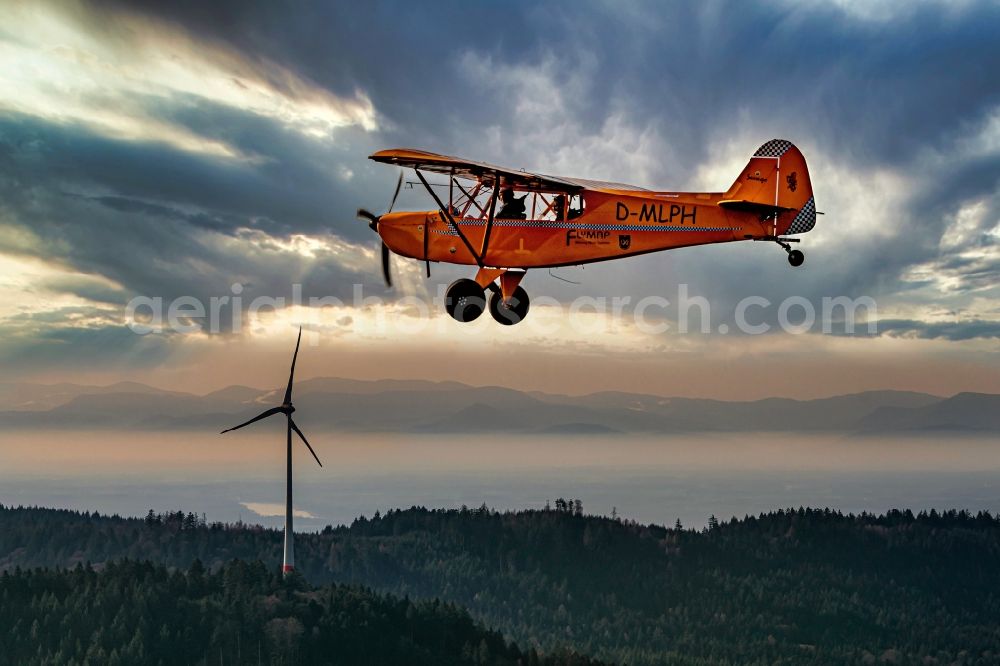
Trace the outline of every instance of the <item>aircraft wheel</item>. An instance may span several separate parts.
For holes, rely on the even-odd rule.
[[[797,250],[791,250],[788,254],[788,260],[791,266],[797,267],[803,264],[804,260],[804,255],[801,251]]]
[[[498,292],[491,293],[489,303],[490,313],[497,322],[503,325],[512,325],[520,322],[526,317],[529,307],[529,298],[527,293],[522,287],[517,287],[513,293],[510,304],[504,303],[502,295]]]
[[[455,320],[461,322],[471,322],[478,318],[486,308],[486,302],[485,291],[478,283],[471,279],[459,279],[449,286],[446,293],[445,306],[448,313]]]

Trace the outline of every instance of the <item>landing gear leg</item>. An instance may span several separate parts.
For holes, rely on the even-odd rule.
[[[803,264],[804,260],[804,254],[799,250],[792,250],[789,239],[776,238],[773,240],[784,249],[788,255],[788,260],[791,266],[797,267]],[[799,242],[796,238],[793,242]]]
[[[489,286],[492,292],[489,303],[490,313],[499,324],[509,326],[520,322],[526,317],[529,307],[529,298],[527,292],[519,285],[525,275],[525,271],[521,269],[507,269],[499,277],[499,285],[492,282]]]
[[[754,241],[774,242],[783,248],[786,252],[788,256],[788,260],[791,266],[796,267],[801,266],[804,262],[804,254],[799,250],[793,250],[790,243],[798,243],[801,239],[782,237],[769,235],[753,238]],[[745,237],[750,239],[750,236]]]

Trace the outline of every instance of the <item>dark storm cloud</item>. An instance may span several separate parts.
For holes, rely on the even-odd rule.
[[[999,172],[995,155],[948,163],[928,173],[927,155],[954,152],[954,143],[983,123],[1000,102],[995,73],[1000,67],[1000,52],[995,37],[1000,27],[1000,7],[993,3],[893,5],[873,19],[861,4],[855,12],[833,5],[718,3],[547,3],[362,3],[186,3],[146,3],[142,9],[181,24],[204,39],[229,44],[249,56],[283,62],[311,80],[341,93],[363,88],[393,127],[382,132],[385,141],[449,151],[525,166],[546,159],[520,137],[511,88],[495,85],[495,69],[516,66],[537,70],[547,57],[553,59],[552,84],[557,87],[582,66],[584,79],[572,98],[568,117],[582,136],[600,132],[614,105],[621,105],[631,125],[656,129],[667,152],[650,176],[654,185],[684,187],[692,176],[692,166],[706,163],[708,147],[744,125],[755,127],[760,141],[777,134],[798,141],[808,155],[818,155],[844,169],[895,169],[931,187],[885,220],[872,219],[870,224],[906,227],[898,237],[873,243],[864,237],[840,240],[840,255],[822,278],[785,279],[779,256],[774,266],[762,267],[755,253],[732,258],[734,272],[766,279],[780,294],[788,284],[809,295],[892,289],[907,266],[936,259],[945,217],[976,197],[993,196]],[[682,254],[669,260],[720,302],[747,294],[727,294],[734,284],[759,284],[763,280],[718,279]],[[471,52],[483,58],[487,68],[478,82],[462,74],[463,57]],[[592,173],[629,180],[628,174],[604,173],[600,163],[584,165]],[[482,139],[491,128],[500,135],[501,151]],[[836,225],[836,210],[821,224]],[[663,264],[647,258],[644,268]]]
[[[414,128],[447,136],[454,122],[469,130],[502,121],[507,111],[498,97],[470,97],[454,76],[456,62],[465,51],[482,52],[502,63],[534,64],[546,52],[572,59],[589,52],[598,64],[573,112],[588,119],[590,129],[600,128],[610,101],[624,98],[637,115],[662,123],[683,154],[696,159],[707,137],[726,130],[744,108],[856,159],[899,162],[950,139],[966,123],[979,118],[1000,100],[995,78],[1000,56],[994,37],[1000,24],[1000,8],[994,3],[965,3],[959,6],[898,3],[888,20],[869,20],[832,5],[788,3],[630,3],[430,3],[231,2],[191,3],[110,3],[114,6],[137,8],[177,22],[203,38],[228,43],[251,57],[275,59],[334,91],[349,92],[360,87],[412,140]]]
[[[160,335],[138,336],[119,324],[108,324],[83,328],[77,327],[45,326],[27,333],[20,327],[21,321],[12,325],[0,323],[0,337],[5,342],[0,348],[0,362],[7,373],[30,372],[40,369],[55,367],[68,370],[120,370],[153,368],[167,360],[179,345],[181,336]]]
[[[25,253],[70,264],[82,272],[105,276],[125,288],[118,294],[162,296],[167,300],[188,294],[207,302],[212,295],[227,295],[234,280],[246,283],[253,295],[288,296],[293,281],[304,282],[307,294],[349,296],[352,284],[367,276],[343,269],[334,257],[305,266],[299,257],[224,248],[200,231],[213,231],[237,241],[238,230],[247,228],[278,237],[291,233],[324,235],[325,231],[370,240],[367,233],[354,234],[353,210],[349,215],[332,204],[338,200],[338,188],[315,173],[303,174],[304,168],[291,168],[283,178],[270,178],[254,168],[206,159],[154,144],[125,143],[96,136],[76,127],[64,127],[27,119],[0,121],[0,207],[38,238],[37,246]]]
[[[413,138],[412,130],[430,131],[435,139],[444,124],[467,117],[463,124],[487,123],[501,117],[502,109],[489,113],[489,104],[469,99],[454,77],[455,57],[466,49],[480,49],[506,57],[511,54],[527,56],[546,46],[539,38],[548,31],[537,19],[531,2],[495,3],[439,2],[429,3],[377,2],[363,3],[313,2],[294,3],[236,2],[207,3],[192,1],[167,6],[156,2],[133,3],[99,2],[94,6],[112,11],[141,11],[179,24],[202,39],[230,44],[251,59],[271,59],[290,66],[305,77],[337,93],[350,94],[359,88],[369,94],[378,110],[401,125],[399,134]],[[449,112],[452,103],[460,106]]]
[[[57,293],[70,294],[95,303],[119,305],[128,299],[129,294],[121,289],[106,284],[98,280],[89,279],[85,276],[66,276],[62,277],[54,277],[43,280],[38,286],[44,289]]]
[[[225,120],[235,144],[260,155],[260,164],[206,157],[154,143],[124,142],[100,136],[78,126],[57,125],[29,118],[0,118],[0,165],[4,176],[17,181],[20,186],[48,186],[57,183],[114,193],[103,195],[109,203],[131,199],[136,207],[141,200],[176,206],[186,205],[231,216],[229,227],[251,225],[256,218],[273,221],[272,232],[315,232],[333,228],[346,236],[365,226],[354,223],[354,212],[349,202],[360,195],[356,187],[339,181],[334,172],[336,155],[290,132],[281,132],[247,113],[229,109]],[[223,122],[224,109],[185,110],[186,121],[197,127],[194,117],[211,117],[213,122]],[[250,139],[240,144],[243,124]],[[259,137],[266,133],[270,139],[265,145]]]

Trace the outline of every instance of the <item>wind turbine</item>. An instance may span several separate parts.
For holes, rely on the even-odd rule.
[[[295,367],[302,331],[300,326],[287,385],[282,405],[267,410],[240,425],[224,430],[220,434],[239,429],[276,414],[285,414],[287,423],[286,432],[287,455],[286,460],[286,514],[284,538],[284,547],[282,573],[286,576],[294,571],[292,476],[292,432],[294,431],[309,450],[321,468],[322,464],[305,436],[292,419],[292,414],[295,410],[292,401],[292,392]]]

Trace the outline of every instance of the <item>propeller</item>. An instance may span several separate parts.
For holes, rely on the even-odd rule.
[[[377,232],[377,227],[379,218],[369,211],[363,208],[359,208],[357,211],[357,216],[360,218],[369,220],[369,225],[372,230]]]
[[[392,287],[392,283],[390,267],[390,259],[391,251],[384,241],[381,244],[381,258],[382,274],[386,287]],[[357,216],[362,219],[367,220],[369,226],[374,232],[378,233],[378,225],[381,216],[377,216],[368,210],[360,207],[357,211]],[[403,181],[403,173],[401,171],[389,206],[385,214],[391,213],[397,200],[401,190]]]
[[[388,209],[386,213],[391,213],[400,192],[403,180],[403,174],[401,170],[398,178],[396,187]]]
[[[306,446],[318,464],[322,467],[320,460],[303,433],[293,421],[291,416],[295,409],[292,403],[292,396],[293,382],[296,362],[301,340],[302,330],[300,326],[288,380],[284,395],[283,402],[280,406],[271,408],[245,422],[231,428],[221,431],[221,434],[239,429],[279,413],[285,414],[287,422],[286,428],[288,436],[294,431]]]

